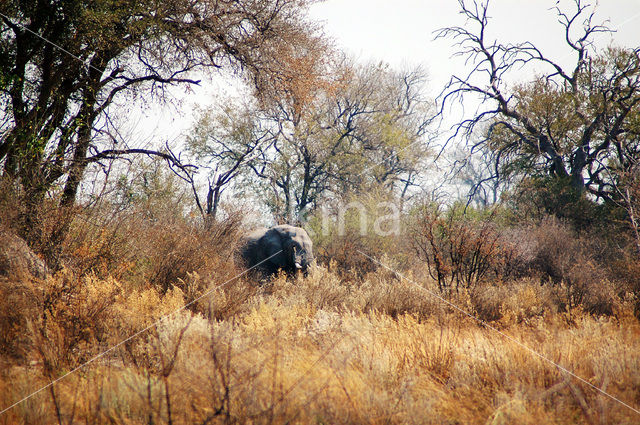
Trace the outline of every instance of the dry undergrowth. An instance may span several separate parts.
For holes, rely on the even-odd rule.
[[[79,277],[67,271],[39,283],[35,303],[45,314],[28,318],[31,350],[20,360],[6,363],[0,382],[0,406],[6,407],[154,322],[158,318],[176,312],[146,331],[1,415],[0,424],[97,423],[137,424],[162,423],[533,423],[638,424],[639,414],[572,377],[511,340],[452,309],[420,287],[381,270],[349,281],[320,267],[307,278],[293,281],[281,277],[259,288],[240,279],[214,290],[193,309],[179,310],[188,298],[182,289],[140,288],[111,278]],[[593,316],[578,309],[563,311],[552,290],[536,281],[519,280],[509,284],[449,294],[447,299],[487,321],[495,328],[631,406],[640,407],[640,326],[626,300],[616,303],[614,316]],[[223,281],[190,274],[196,285],[213,287]],[[437,283],[422,276],[410,277],[429,291],[436,291]]]
[[[637,301],[632,285],[623,283],[634,273],[618,266],[618,275],[602,271],[595,256],[557,222],[544,223],[519,235],[500,234],[501,266],[471,284],[449,285],[445,291],[425,262],[382,253],[382,261],[402,270],[403,276],[373,265],[358,269],[330,258],[307,277],[289,281],[284,275],[260,285],[238,275],[233,256],[240,217],[232,216],[205,231],[178,215],[167,213],[152,220],[140,219],[138,213],[112,215],[98,212],[75,222],[63,251],[66,267],[45,278],[14,274],[0,275],[0,411],[31,395],[0,415],[0,424],[70,424],[361,423],[374,424],[443,423],[486,424],[533,423],[636,424],[640,414],[614,399],[640,409],[640,324],[633,311]],[[551,363],[556,362],[587,381],[576,380]],[[445,301],[460,307],[491,328],[450,306]],[[503,255],[509,245],[518,247],[511,256]]]

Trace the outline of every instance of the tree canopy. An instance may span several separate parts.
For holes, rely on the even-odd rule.
[[[29,233],[38,226],[34,222],[37,208],[50,190],[59,187],[61,206],[73,205],[87,165],[102,160],[145,151],[139,150],[114,136],[111,117],[116,112],[109,106],[135,91],[163,98],[169,85],[199,83],[199,74],[228,66],[243,70],[260,94],[268,91],[272,80],[281,74],[286,62],[282,57],[297,46],[315,39],[313,26],[304,20],[308,0],[206,0],[196,1],[176,0],[160,2],[123,0],[73,1],[10,1],[0,4],[0,173],[14,183],[25,199],[24,232]],[[165,159],[177,163],[175,156],[164,153]]]
[[[349,193],[365,192],[373,187],[383,187],[404,197],[425,166],[424,161],[429,156],[429,119],[432,114],[431,105],[424,94],[425,74],[420,68],[397,72],[382,64],[357,65],[345,60],[336,68],[317,67],[315,72],[307,72],[305,79],[292,78],[282,86],[282,95],[272,97],[270,103],[259,106],[233,106],[216,115],[208,112],[201,117],[190,138],[190,146],[199,163],[213,162],[210,189],[214,200],[219,192],[217,185],[230,183],[231,178],[243,174],[245,183],[253,180],[253,185],[277,219],[286,222],[302,220],[330,194],[339,196]]]

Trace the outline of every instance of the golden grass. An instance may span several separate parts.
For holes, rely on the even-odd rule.
[[[180,310],[154,327],[1,415],[0,424],[99,423],[131,424],[196,423],[377,423],[560,424],[638,424],[639,414],[568,375],[516,343],[449,308],[417,286],[379,270],[359,280],[346,280],[320,267],[307,278],[291,281],[282,276],[261,288],[239,280],[215,290],[193,310]],[[525,280],[448,296],[450,301],[491,322],[492,326],[635,408],[640,408],[640,324],[626,301],[618,302],[614,316],[597,318],[578,309],[561,312],[550,288]],[[42,283],[42,299],[53,305],[43,317],[29,317],[33,349],[29,357],[7,363],[0,377],[0,406],[4,408],[165,315],[178,310],[189,296],[176,287],[167,291],[94,276],[76,277],[66,271]],[[437,284],[418,275],[416,282],[433,291]],[[222,281],[191,277],[212,288]]]

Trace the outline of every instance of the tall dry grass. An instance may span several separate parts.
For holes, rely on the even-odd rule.
[[[347,280],[320,267],[304,279],[292,280],[282,276],[242,297],[232,299],[236,291],[243,291],[247,282],[237,281],[215,290],[200,303],[201,312],[179,309],[187,301],[184,292],[176,286],[166,292],[157,287],[135,288],[110,278],[80,277],[64,274],[46,280],[45,298],[61,304],[43,319],[32,321],[34,351],[27,362],[9,364],[2,373],[0,389],[2,407],[8,405],[167,314],[174,313],[150,329],[0,416],[0,423],[297,423],[637,423],[638,414],[573,377],[519,345],[442,303],[428,292],[437,293],[437,283],[424,276],[411,276],[411,283],[379,270],[359,280]],[[594,316],[579,308],[562,312],[549,290],[534,279],[524,279],[503,287],[491,287],[482,293],[462,290],[448,299],[490,323],[493,327],[622,401],[637,407],[640,401],[640,324],[632,315],[632,304],[620,301],[613,316]],[[211,312],[229,310],[229,303],[235,304],[230,315]],[[215,279],[207,282],[211,286],[222,283]]]

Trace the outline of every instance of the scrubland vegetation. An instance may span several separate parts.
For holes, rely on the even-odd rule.
[[[557,2],[553,9],[573,63],[564,69],[532,44],[487,39],[488,2],[458,2],[466,23],[438,31],[467,62],[461,78],[454,76],[435,100],[427,94],[428,76],[421,67],[398,70],[385,64],[363,64],[336,50],[307,14],[308,0],[104,1],[4,2],[0,8],[0,424],[432,423],[437,424],[634,424],[640,422],[640,48],[598,47],[594,36],[611,31],[594,20],[593,7],[578,0]],[[190,87],[221,68],[234,69],[246,84],[246,99],[225,100],[196,114],[193,128],[174,146],[163,140],[141,146],[123,131],[132,101],[173,103],[170,86]],[[303,226],[313,238],[316,264],[307,276],[262,278],[246,271],[237,254],[242,234],[257,224],[286,223]],[[457,101],[464,103],[471,97],[482,106],[449,128],[438,127]],[[534,76],[513,83],[515,68]],[[444,189],[467,193],[458,199]]]
[[[180,214],[175,206],[155,200],[121,212],[91,210],[78,212],[63,251],[67,266],[43,279],[24,272],[3,276],[0,316],[2,327],[2,407],[7,407],[53,381],[61,379],[2,414],[0,423],[427,423],[636,423],[637,413],[610,397],[636,407],[640,391],[640,323],[637,317],[638,284],[635,261],[624,258],[625,249],[609,253],[613,244],[597,249],[610,235],[580,235],[569,223],[550,216],[527,225],[504,211],[461,215],[456,209],[441,213],[427,207],[404,219],[402,236],[387,236],[382,254],[377,254],[381,236],[350,237],[349,255],[331,257],[345,245],[341,238],[317,239],[318,265],[307,278],[288,279],[283,275],[261,285],[241,274],[233,252],[239,229],[240,214],[228,216],[206,231]],[[345,220],[346,235],[360,233],[358,220]],[[373,252],[389,269],[359,254]],[[589,384],[572,377],[553,363],[586,380]],[[443,262],[436,267],[429,256]]]

